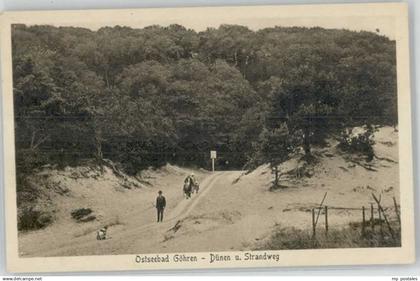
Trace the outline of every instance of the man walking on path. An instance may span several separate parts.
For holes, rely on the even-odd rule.
[[[162,222],[163,218],[163,215],[164,209],[166,206],[166,200],[164,196],[163,197],[162,192],[161,189],[158,193],[158,197],[156,199],[157,217],[157,222]]]

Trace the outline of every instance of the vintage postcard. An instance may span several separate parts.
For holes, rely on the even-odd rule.
[[[413,263],[414,259],[413,189],[407,5],[399,3],[382,4],[309,5],[291,6],[249,6],[67,11],[7,12],[1,15],[1,59],[7,238],[7,267],[12,272],[83,271],[222,268]]]

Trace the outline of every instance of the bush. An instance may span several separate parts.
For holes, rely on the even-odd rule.
[[[43,228],[52,223],[53,221],[53,216],[51,213],[38,210],[35,209],[31,207],[27,207],[27,208],[22,209],[18,216],[18,229],[21,230],[33,230]]]
[[[371,161],[375,155],[374,153],[373,146],[375,144],[374,137],[374,129],[372,126],[368,126],[363,132],[359,133],[352,133],[352,129],[348,130],[342,132],[339,147],[341,150],[351,153],[356,153],[361,154],[365,156],[367,161]]]
[[[82,219],[89,215],[93,212],[90,208],[78,208],[80,209],[76,209],[71,212],[71,215],[75,220],[82,221]]]
[[[45,227],[53,222],[54,218],[54,204],[44,195],[40,186],[30,181],[27,177],[22,174],[17,173],[17,184],[16,189],[18,213],[18,230],[33,230]],[[41,205],[40,202],[44,202]]]

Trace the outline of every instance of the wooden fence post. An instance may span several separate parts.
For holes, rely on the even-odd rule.
[[[325,224],[326,236],[328,236],[328,227],[329,229],[328,222],[328,206],[325,206]]]
[[[401,232],[401,223],[400,212],[397,204],[396,199],[394,196],[393,199],[395,211],[399,225],[399,229]]]
[[[316,237],[316,229],[315,214],[315,210],[313,207],[312,212],[312,234],[314,240]]]
[[[318,213],[316,219],[315,225],[317,224],[320,214],[321,213],[323,204],[325,199],[327,195],[327,191],[324,195],[324,196],[318,208]]]
[[[379,207],[379,203],[378,206],[378,217],[379,221],[380,233],[382,240],[384,237],[383,233],[382,220],[381,211]]]
[[[375,225],[374,218],[374,210],[373,203],[371,203],[371,219],[370,217],[371,226],[372,234],[374,231],[374,223]]]
[[[380,198],[379,201],[373,193],[372,194],[372,195],[375,201],[377,202],[378,206],[378,210],[380,214],[382,213],[383,215],[391,236],[394,241],[395,241],[395,237],[394,232],[388,220],[385,212],[380,204]],[[381,225],[381,233],[382,231],[382,223]]]
[[[362,236],[365,237],[365,208],[363,205],[362,210]]]

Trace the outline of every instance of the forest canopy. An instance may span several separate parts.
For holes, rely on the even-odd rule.
[[[82,161],[109,159],[120,165],[128,173],[133,174],[146,167],[168,163],[209,168],[209,150],[218,150],[218,165],[236,169],[284,158],[292,147],[303,147],[308,154],[312,145],[322,145],[326,137],[346,127],[368,124],[393,125],[397,123],[396,58],[395,41],[371,32],[299,27],[274,27],[253,31],[244,26],[226,25],[199,32],[175,24],[167,27],[151,26],[140,29],[119,26],[102,28],[96,31],[82,28],[14,25],[12,29],[12,41],[16,154],[18,172],[27,172],[44,164],[77,165]]]

